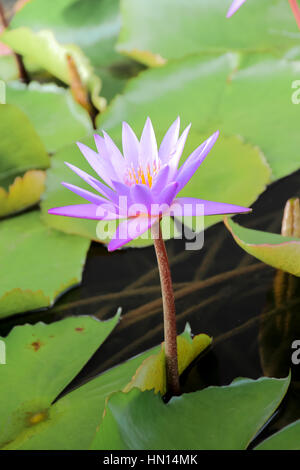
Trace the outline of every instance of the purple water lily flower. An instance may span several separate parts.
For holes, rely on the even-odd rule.
[[[191,178],[210,151],[218,137],[220,132],[216,132],[197,148],[192,153],[186,161],[179,167],[179,162],[190,128],[190,124],[179,137],[180,119],[176,119],[167,132],[158,148],[151,120],[147,118],[140,141],[128,124],[124,122],[122,134],[123,156],[110,137],[103,130],[103,137],[95,135],[95,141],[98,153],[83,144],[78,143],[79,148],[90,165],[102,180],[97,179],[69,163],[66,163],[73,171],[99,193],[97,194],[65,182],[61,183],[67,188],[87,200],[89,203],[49,209],[49,214],[98,220],[120,220],[115,234],[108,246],[108,250],[112,251],[117,249],[146,232],[165,215],[180,216],[185,215],[192,216],[197,215],[197,205],[204,205],[204,215],[248,213],[251,209],[235,205],[187,197],[176,197]],[[137,206],[143,208],[137,211],[131,208]],[[188,215],[184,211],[184,207],[188,207]]]
[[[226,17],[228,18],[230,17],[244,4],[246,0],[234,0],[231,5],[227,13]]]

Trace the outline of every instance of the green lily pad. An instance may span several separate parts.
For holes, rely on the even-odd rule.
[[[0,104],[0,218],[22,210],[37,203],[44,189],[45,173],[39,169],[48,168],[50,161],[42,142],[26,115],[18,108],[10,104]]]
[[[23,450],[72,450],[87,449],[91,444],[97,428],[101,420],[108,396],[122,389],[129,383],[135,372],[149,357],[159,353],[158,346],[104,373],[61,397],[55,399],[76,375],[94,352],[109,334],[117,323],[119,315],[106,322],[102,322],[90,317],[73,317],[47,325],[42,323],[21,326],[14,328],[7,338],[2,338],[6,343],[7,358],[5,367],[0,368],[1,381],[4,385],[0,392],[2,407],[0,405],[0,422],[7,424],[0,428],[0,447],[4,450],[14,449]],[[229,405],[226,413],[223,408],[220,420],[226,415],[229,421],[232,414],[231,426],[234,430],[239,421],[239,412],[248,412],[248,398],[256,411],[247,429],[239,424],[233,440],[240,442],[245,440],[245,436],[251,436],[255,429],[262,425],[276,407],[287,389],[289,380],[263,379],[256,381],[242,379],[235,382],[228,387],[211,387],[195,394],[184,395],[171,401],[172,409],[169,413],[169,404],[164,406],[159,397],[158,413],[159,419],[164,421],[165,410],[175,418],[178,412],[182,417],[187,416],[173,404],[180,399],[179,407],[188,413],[194,403],[199,403],[197,394],[206,392],[205,401],[212,395],[217,401],[219,410],[222,405],[218,397],[228,395],[228,402],[238,403],[234,415]],[[216,422],[219,414],[213,412],[213,406],[209,406],[207,414],[212,413]],[[190,334],[186,330],[182,336],[188,340]],[[236,437],[242,427],[244,431],[241,438]],[[15,383],[23,383],[22,389],[16,388]],[[132,394],[124,394],[131,403]],[[12,388],[20,392],[10,394]],[[133,408],[128,407],[129,415]],[[164,410],[161,416],[160,407]],[[118,432],[113,438],[118,438]]]
[[[32,82],[27,86],[19,82],[12,82],[6,85],[6,102],[19,107],[26,115],[34,126],[36,131],[40,137],[49,152],[53,152],[66,145],[79,139],[87,134],[92,132],[92,124],[87,113],[79,104],[75,102],[70,91],[52,84],[42,85],[36,82]]]
[[[299,77],[300,69],[300,62],[286,59],[276,59],[270,56],[259,55],[244,58],[239,69],[229,78],[219,111],[219,117],[221,121],[220,128],[227,134],[237,134],[241,136],[248,142],[259,147],[263,153],[272,170],[272,180],[283,177],[300,168],[299,149],[300,140],[297,125],[299,114],[299,106],[293,102],[293,95],[297,90],[292,88],[294,81]]]
[[[1,55],[0,58],[0,79],[5,81],[6,83],[10,80],[14,80],[18,79],[19,74],[17,64],[14,56],[9,54],[5,55]]]
[[[107,396],[114,392],[122,390],[135,374],[136,370],[148,357],[152,357],[159,352],[159,347],[155,347],[102,374],[63,396],[47,407],[47,417],[43,414],[46,419],[42,419],[33,426],[18,430],[17,434],[10,442],[2,443],[5,449],[32,450],[44,449],[53,450],[69,450],[88,449],[96,432],[96,428],[101,420]],[[40,324],[33,326],[18,327],[20,341],[17,345],[10,342],[11,336],[15,330],[4,340],[13,352],[16,359],[27,343],[27,337],[32,338],[32,333],[35,335],[32,350],[39,351],[41,347],[47,345],[47,355],[52,356],[52,347],[65,347],[78,349],[78,334],[88,337],[95,330],[86,328],[85,324],[96,326],[95,335],[91,338],[94,345],[94,338],[102,339],[101,332],[109,333],[117,321],[117,317],[107,322],[98,322],[94,319],[86,317],[78,317],[77,321],[73,318],[49,325]],[[26,364],[20,364],[16,368],[17,372],[11,373],[13,380],[20,380],[20,374],[27,370],[26,383],[30,383],[31,374]],[[70,357],[71,351],[61,356],[55,356],[51,361],[50,369],[55,368],[55,362],[63,360],[62,367],[67,367],[68,362],[66,358]],[[49,402],[47,386],[44,390],[40,389],[40,400]],[[30,401],[32,392],[27,388],[24,394],[26,403]],[[49,344],[35,333],[37,328],[47,340],[51,338]],[[64,345],[66,332],[70,332],[71,341]],[[181,336],[190,341],[190,332],[186,331]],[[29,353],[27,358],[31,361],[40,358]],[[43,378],[45,385],[51,374],[51,369]],[[10,360],[7,365],[11,370],[15,367],[15,363]],[[19,409],[18,400],[24,400],[24,395],[16,400],[15,406]],[[53,342],[53,338],[57,338],[57,343]],[[0,405],[0,422],[2,411]],[[74,330],[78,333],[72,335]],[[52,334],[55,328],[56,334]],[[39,349],[38,345],[43,342]]]
[[[290,273],[296,276],[300,276],[300,238],[282,236],[278,234],[269,233],[246,228],[240,226],[231,220],[225,218],[225,223],[228,229],[237,243],[242,248],[248,253],[262,261],[276,268]]]
[[[140,365],[150,357],[154,357],[161,349],[157,346],[109,370],[56,400],[48,409],[47,419],[41,421],[32,427],[22,430],[15,439],[4,445],[4,449],[33,450],[45,449],[50,450],[71,450],[88,449],[91,443],[102,416],[107,398],[111,393],[122,390],[132,379]],[[190,332],[187,328],[181,336],[190,341]],[[59,339],[63,343],[65,328],[61,327]],[[76,326],[78,333],[82,332],[82,325],[78,327],[78,320]],[[48,327],[44,325],[45,333]],[[79,317],[80,324],[83,317]],[[50,330],[47,335],[52,336]],[[68,363],[63,358],[63,363]],[[96,322],[91,318],[90,322]],[[110,321],[115,322],[116,319]]]
[[[7,191],[3,188],[0,187],[0,217],[4,217],[11,214],[16,213],[25,209],[38,203],[45,188],[45,184],[46,172],[39,170],[30,170],[25,173],[23,177],[19,176],[16,178]]]
[[[299,107],[292,103],[292,84],[300,75],[300,62],[287,59],[276,59],[272,56],[251,54],[244,57],[238,54],[229,53],[219,56],[194,56],[143,72],[136,78],[130,80],[122,95],[116,97],[106,111],[98,117],[97,124],[99,128],[104,128],[114,139],[120,134],[120,122],[126,120],[139,133],[142,129],[146,116],[150,116],[156,129],[165,130],[180,115],[184,127],[191,121],[195,131],[207,136],[220,129],[222,135],[228,137],[238,135],[249,144],[260,149],[272,170],[272,180],[278,179],[299,169],[299,139],[298,124]],[[245,178],[244,184],[248,186],[252,185],[246,181],[247,174],[240,174],[241,179]]]
[[[238,379],[228,386],[220,387],[212,387],[196,392],[172,398],[168,405],[164,404],[160,396],[152,392],[135,389],[128,393],[116,393],[111,396],[106,405],[104,416],[92,445],[93,450],[190,450],[194,449],[201,450],[245,450],[257,432],[269,418],[280,403],[286,393],[289,383],[289,378],[280,379],[261,378],[255,381],[248,379]]]
[[[1,41],[8,45],[16,52],[31,60],[54,76],[69,85],[71,82],[71,78],[67,60],[67,54],[71,55],[76,65],[79,75],[84,86],[90,91],[92,101],[96,108],[103,109],[105,105],[105,100],[99,96],[101,88],[101,79],[95,75],[92,67],[88,59],[82,52],[79,47],[73,44],[67,45],[61,45],[56,39],[51,30],[41,30],[35,33],[30,29],[26,27],[21,27],[16,29],[7,29],[1,36]]]
[[[73,43],[78,45],[95,66],[103,66],[108,65],[117,60],[120,60],[120,56],[115,50],[115,45],[120,28],[119,0],[85,0],[84,2],[76,0],[60,0],[52,4],[50,9],[48,0],[36,0],[30,2],[21,9],[13,18],[10,24],[10,29],[16,29],[22,27],[26,27],[35,32],[42,30],[52,30],[57,41],[63,44]]]
[[[296,22],[286,0],[267,1],[253,0],[243,7],[240,12],[229,20],[225,18],[230,2],[222,2],[218,0],[192,0],[187,4],[181,0],[151,0],[121,0],[122,27],[118,43],[118,50],[150,66],[162,65],[166,59],[176,59],[199,52],[212,53],[229,50],[281,52],[289,48],[298,46],[300,35]]]
[[[147,358],[143,362],[136,372],[131,381],[122,391],[127,392],[136,387],[142,390],[153,390],[157,393],[166,394],[167,388],[164,343],[161,344],[161,349],[158,353]],[[182,335],[177,337],[178,373],[181,375],[191,362],[204,350],[211,344],[212,338],[205,334],[200,334],[191,338],[187,332]]]
[[[19,109],[13,105],[3,104],[0,107],[0,186],[7,188],[10,183],[12,183],[16,176],[21,175],[27,171],[33,169],[43,169],[48,167],[50,162],[49,158],[41,141],[26,115]]]
[[[81,77],[88,87],[92,94],[92,100],[95,106],[101,110],[105,105],[105,100],[99,97],[101,85],[98,75],[104,75],[105,82],[104,95],[108,99],[124,86],[125,80],[120,76],[116,77],[110,66],[117,64],[130,69],[130,62],[119,54],[115,49],[115,45],[120,28],[119,0],[87,0],[83,2],[76,0],[64,0],[53,3],[49,12],[47,0],[36,0],[27,4],[15,14],[10,24],[9,29],[3,36],[4,43],[8,41],[13,49],[24,54],[26,60],[29,56],[42,67],[65,82],[69,84],[69,78],[64,57],[66,52],[71,52],[79,68]],[[47,61],[43,56],[44,48],[48,48],[48,54]],[[95,69],[95,73],[87,62],[86,57]]]
[[[89,241],[83,238],[71,235],[67,235],[51,229],[41,222],[39,212],[36,211],[0,222],[0,317],[6,316],[22,312],[52,305],[56,297],[63,291],[80,282],[86,254],[89,247]]]
[[[300,438],[299,440],[300,432],[300,420],[297,421],[287,426],[280,431],[273,435],[269,438],[264,441],[255,448],[255,450],[300,450]]]
[[[119,313],[113,319],[104,322],[88,316],[70,317],[58,322],[47,325],[41,322],[33,325],[16,326],[6,338],[2,338],[6,346],[6,365],[0,367],[1,388],[0,393],[0,448],[17,448],[23,445],[29,445],[51,425],[55,427],[57,442],[60,442],[60,448],[67,448],[69,442],[75,439],[79,443],[81,438],[85,441],[85,430],[73,424],[73,436],[67,434],[65,429],[54,426],[57,420],[63,420],[69,410],[65,398],[53,405],[55,399],[79,372],[92,355],[112,331],[118,321]],[[89,395],[87,392],[81,405],[84,412],[87,407]],[[73,405],[73,415],[76,420],[80,413]],[[92,420],[90,432],[95,432]],[[42,445],[47,446],[46,439]],[[97,409],[94,403],[93,412]]]

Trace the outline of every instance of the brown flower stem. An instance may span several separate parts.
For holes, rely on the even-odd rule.
[[[300,9],[298,5],[297,0],[289,0],[289,3],[295,18],[299,29],[300,29]]]
[[[162,235],[160,224],[159,221],[152,229],[152,234],[157,260],[160,278],[163,304],[165,352],[166,363],[167,389],[172,395],[180,395],[180,390],[178,370],[177,345],[176,317],[175,314],[175,303],[171,275],[166,248]]]
[[[17,65],[19,73],[19,77],[21,81],[27,84],[30,82],[30,79],[27,71],[24,65],[24,63],[21,55],[14,52],[13,52]],[[8,27],[8,22],[6,18],[5,12],[1,1],[0,4],[0,21],[4,29]]]
[[[92,121],[94,129],[96,129],[96,125],[95,120],[97,113],[90,100],[88,91],[86,87],[83,83],[78,70],[77,66],[73,57],[69,53],[66,56],[67,63],[70,79],[70,85],[72,94],[74,98],[79,104],[81,106],[87,111]]]

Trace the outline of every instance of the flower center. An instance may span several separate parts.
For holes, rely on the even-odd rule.
[[[148,163],[145,169],[140,165],[135,169],[132,163],[131,166],[127,167],[124,178],[125,184],[132,186],[136,184],[142,184],[152,187],[154,177],[156,176],[160,168],[160,160],[154,162],[150,165]]]

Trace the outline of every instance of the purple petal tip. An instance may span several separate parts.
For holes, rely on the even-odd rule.
[[[55,215],[56,215],[56,210],[59,208],[50,208],[52,209],[48,209],[48,214]]]

